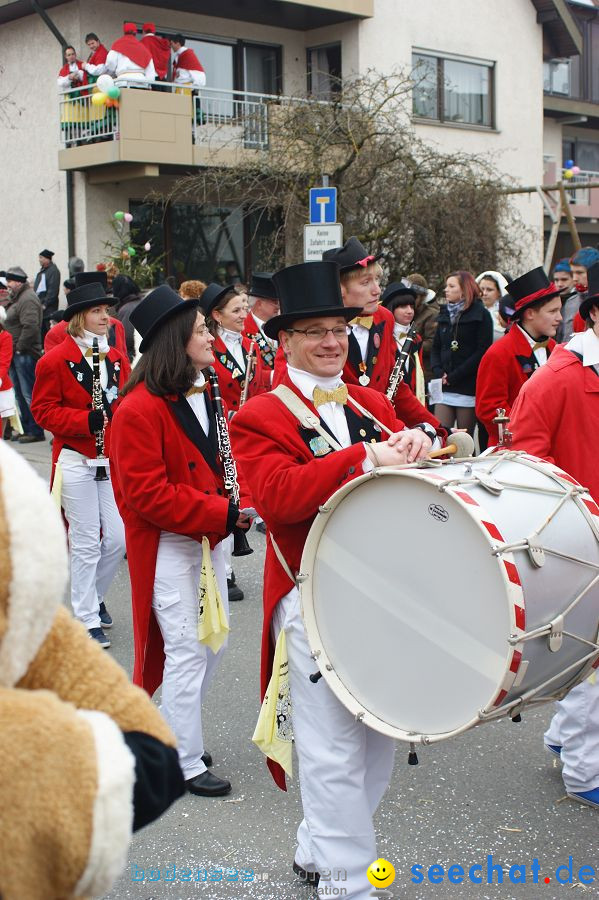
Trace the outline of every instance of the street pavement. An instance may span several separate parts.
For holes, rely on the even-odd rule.
[[[566,799],[558,761],[544,751],[542,736],[553,711],[549,705],[525,711],[521,725],[503,720],[477,728],[453,740],[418,750],[419,766],[408,766],[407,746],[398,745],[393,781],[376,817],[380,856],[394,864],[396,879],[379,897],[527,900],[596,896],[599,892],[599,812]],[[206,745],[215,758],[214,772],[231,780],[234,789],[228,797],[212,800],[186,795],[157,821],[133,837],[127,869],[108,896],[117,900],[224,898],[267,900],[309,900],[312,892],[291,872],[295,831],[302,815],[297,776],[286,794],[276,788],[251,737],[258,712],[262,569],[265,539],[252,528],[250,542],[256,552],[235,562],[236,579],[246,594],[244,601],[232,604],[230,645],[203,709]],[[123,561],[106,602],[114,620],[111,655],[131,674],[133,662],[130,592],[127,564]],[[43,477],[49,477],[49,443],[15,446]],[[567,864],[572,856],[572,882],[561,885],[556,881],[556,868]],[[342,896],[343,880],[333,880],[315,896]],[[454,864],[463,868],[463,883],[450,883],[448,868]],[[492,884],[487,883],[488,864],[502,867],[503,883],[498,885],[499,869],[494,871]],[[483,867],[472,874],[484,883],[471,883],[467,872],[476,863]],[[422,866],[422,883],[412,883],[414,865]],[[581,866],[593,866],[595,881],[586,885],[592,875],[587,869],[578,875]],[[539,863],[536,884],[531,867],[535,858]],[[439,692],[443,693],[443,671],[438,672]],[[566,882],[570,873],[564,868],[558,876]],[[453,869],[450,877],[459,882],[460,870]]]

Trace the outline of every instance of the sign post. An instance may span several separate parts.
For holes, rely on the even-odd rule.
[[[304,226],[304,262],[320,261],[324,251],[343,245],[343,232],[342,225],[336,221],[337,211],[337,188],[326,186],[309,189],[309,224]]]

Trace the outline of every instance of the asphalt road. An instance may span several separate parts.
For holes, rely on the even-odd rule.
[[[408,768],[406,747],[399,744],[393,780],[376,817],[380,856],[394,864],[397,876],[384,896],[398,898],[494,898],[498,900],[590,896],[599,895],[599,813],[566,798],[558,763],[544,751],[542,736],[552,713],[550,705],[526,712],[520,725],[505,720],[477,728],[458,738],[419,751],[420,765]],[[252,530],[250,541],[256,552],[236,562],[236,579],[247,595],[241,603],[232,604],[230,647],[210,692],[204,713],[206,744],[215,758],[214,772],[231,780],[234,792],[227,797],[210,801],[187,794],[159,820],[133,837],[127,869],[108,897],[138,900],[204,898],[260,898],[266,900],[308,900],[312,894],[291,872],[295,830],[302,816],[297,778],[286,795],[273,785],[260,753],[250,741],[258,711],[259,638],[261,626],[261,592],[264,538]],[[128,569],[124,560],[106,602],[114,620],[111,654],[128,672],[132,672],[132,630]],[[44,477],[49,475],[49,444],[32,444],[18,449]],[[561,885],[556,882],[556,868],[567,863],[572,856],[572,882]],[[487,883],[488,857],[503,869],[503,883]],[[466,871],[463,883],[449,883],[448,868],[456,864]],[[596,882],[584,885],[578,876],[580,866],[593,866]],[[475,864],[482,865],[483,884],[471,883],[467,871]],[[443,881],[430,884],[427,872],[432,865],[443,866]],[[423,883],[412,883],[411,867],[422,865]],[[243,871],[254,870],[253,881],[243,881]],[[531,867],[536,858],[539,866],[536,885]],[[184,881],[190,868],[192,878],[208,876],[208,880]],[[330,890],[317,896],[343,896]],[[450,876],[457,882],[461,872],[453,870]],[[442,877],[437,868],[431,878]]]

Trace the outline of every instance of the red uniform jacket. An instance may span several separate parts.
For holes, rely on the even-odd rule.
[[[108,337],[108,341],[111,346],[115,346],[118,351],[127,358],[126,336],[123,324],[116,318],[110,317],[110,327]],[[44,340],[44,352],[46,353],[61,343],[67,336],[67,322],[63,320],[55,324],[47,333]]]
[[[207,536],[212,548],[228,534],[227,519],[230,507],[225,491],[217,450],[214,420],[209,403],[210,431],[207,438],[187,400],[174,396],[166,398],[151,394],[142,383],[124,397],[112,422],[111,475],[117,504],[124,523],[132,592],[135,659],[133,681],[153,694],[162,682],[164,655],[162,637],[152,610],[152,598],[160,531],[183,534],[197,541],[200,555],[202,537]]]
[[[476,415],[485,427],[489,435],[489,445],[496,444],[499,439],[497,427],[493,422],[499,408],[504,408],[508,417],[521,388],[527,381],[538,366],[530,345],[526,337],[515,323],[506,334],[489,347],[482,358],[478,371],[476,385]],[[550,340],[546,349],[549,357],[556,345],[555,340]]]
[[[243,335],[251,340],[255,340],[260,352],[261,359],[264,367],[270,370],[274,369],[276,351],[262,333],[251,312],[246,317],[244,325]]]
[[[13,353],[13,342],[11,334],[5,330],[0,330],[0,391],[6,391],[13,387],[12,381],[9,376],[9,369],[12,361]]]
[[[88,417],[92,406],[92,369],[83,357],[82,352],[70,335],[65,340],[38,361],[31,405],[31,411],[37,423],[54,435],[52,450],[53,471],[60,452],[65,445],[89,458],[96,458],[95,436],[90,433]],[[104,408],[109,420],[104,436],[105,456],[110,456],[111,420],[118,403],[118,393],[128,378],[130,371],[129,360],[114,348],[110,348],[105,360],[107,368],[108,382],[104,395]]]
[[[189,71],[204,71],[203,67],[199,61],[194,51],[190,48],[184,48],[173,64],[173,72],[172,76],[174,82],[176,79],[176,74],[179,69],[183,69]]]
[[[344,368],[342,377],[345,384],[359,384],[360,375],[365,374],[369,376],[370,380],[368,384],[370,388],[384,393],[388,387],[389,378],[395,362],[397,346],[393,333],[395,321],[393,316],[384,306],[379,306],[373,317],[373,323],[369,333],[366,361],[363,363],[358,342],[354,335],[350,333],[348,358]]]
[[[166,38],[157,36],[153,34],[147,34],[140,39],[140,43],[144,45],[149,51],[152,57],[158,78],[164,80],[167,74],[171,50],[170,43]]]
[[[87,63],[91,65],[103,65],[106,61],[108,52],[106,47],[104,45],[100,44],[98,48],[94,52],[90,54],[88,58]]]
[[[599,439],[599,377],[591,367],[584,367],[578,357],[563,346],[558,346],[547,361],[523,387],[513,407],[510,428],[513,434],[512,446],[555,464],[588,488],[595,500],[599,503],[599,470],[597,466],[596,449]]]
[[[247,483],[257,510],[267,524],[292,572],[299,571],[301,557],[307,535],[320,506],[342,485],[362,474],[365,451],[362,441],[383,440],[387,437],[374,430],[372,422],[346,406],[348,425],[355,444],[343,450],[327,452],[325,456],[316,456],[309,442],[318,436],[315,431],[302,428],[295,417],[276,396],[270,393],[254,399],[240,410],[231,422],[231,437],[235,447],[238,464]],[[261,692],[263,697],[271,675],[274,647],[271,638],[271,618],[276,605],[294,586],[281,567],[268,538],[264,574],[264,611],[261,664]],[[349,394],[395,432],[406,427],[403,422],[397,420],[391,405],[380,393],[359,386],[349,385]],[[285,783],[283,770],[269,760],[269,767],[278,785],[284,789]],[[316,409],[300,394],[287,375],[281,381],[299,396],[317,416]],[[366,431],[366,437],[360,435],[360,430]]]
[[[242,345],[244,361],[243,371],[236,360],[228,351],[222,338],[216,337],[212,348],[215,358],[213,366],[218,377],[220,391],[223,400],[228,409],[235,413],[238,409],[245,381],[246,358],[250,345],[248,337],[242,336]],[[270,390],[270,373],[263,367],[260,354],[255,351],[253,372],[248,393],[248,398],[264,392]]]
[[[583,318],[581,317],[580,312],[577,312],[573,320],[573,332],[576,333],[582,332],[586,330],[586,324]]]

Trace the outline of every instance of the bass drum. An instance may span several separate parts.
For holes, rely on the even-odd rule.
[[[599,664],[597,637],[599,617],[599,509],[589,494],[568,475],[547,463],[522,453],[504,451],[494,455],[453,462],[378,469],[345,485],[332,496],[313,523],[304,550],[299,580],[305,628],[314,658],[327,683],[345,707],[373,729],[405,741],[428,743],[446,739],[486,720],[518,713],[524,704],[559,698]]]

